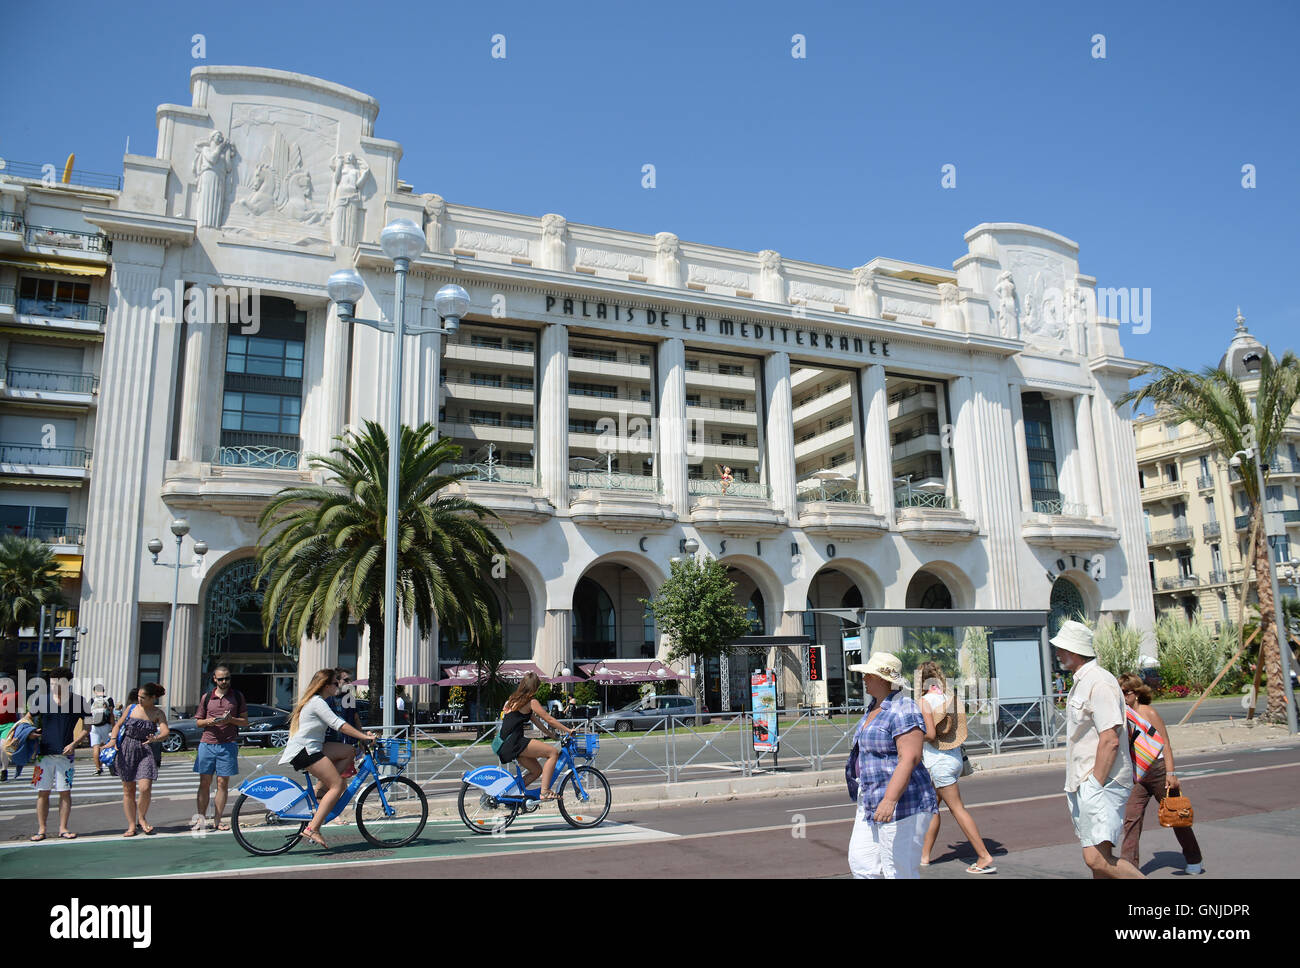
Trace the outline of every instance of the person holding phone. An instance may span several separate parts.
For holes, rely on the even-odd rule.
[[[238,775],[238,737],[240,729],[248,728],[247,705],[240,691],[232,687],[230,670],[225,665],[214,668],[212,675],[214,689],[202,696],[196,715],[196,725],[204,728],[193,769],[200,777],[195,814],[191,826],[191,830],[200,830],[206,823],[207,829],[228,830],[230,826],[223,819],[227,800],[230,777]],[[217,785],[213,820],[205,820],[214,775]]]

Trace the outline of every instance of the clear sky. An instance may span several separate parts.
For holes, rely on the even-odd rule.
[[[71,0],[58,5],[22,4],[7,11],[6,54],[0,61],[0,158],[59,165],[75,150],[79,169],[119,173],[127,137],[134,153],[154,154],[156,104],[189,102],[188,73],[197,63],[251,65],[308,73],[362,90],[381,102],[375,134],[404,144],[403,179],[455,202],[643,232],[671,231],[687,239],[848,268],[882,256],[947,267],[965,252],[962,233],[982,221],[1020,221],[1047,227],[1080,243],[1081,269],[1106,286],[1151,289],[1151,332],[1123,335],[1127,355],[1184,367],[1218,363],[1239,304],[1253,333],[1276,350],[1296,346],[1300,315],[1296,283],[1300,204],[1300,132],[1296,74],[1300,2],[1274,2],[825,2],[447,3],[93,3]],[[941,167],[956,165],[956,188],[941,188]],[[206,61],[192,58],[194,34],[205,36]],[[657,187],[642,188],[644,164],[655,164]],[[794,34],[806,37],[806,58],[791,57]],[[506,58],[492,58],[494,34],[505,35]],[[1257,188],[1241,186],[1246,164],[1255,166]],[[1105,59],[1094,58],[1093,34],[1105,35]]]

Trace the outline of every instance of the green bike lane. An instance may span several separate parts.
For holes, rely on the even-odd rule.
[[[84,877],[192,877],[340,866],[360,868],[401,860],[469,859],[476,856],[564,847],[641,843],[676,838],[675,834],[611,820],[590,831],[571,828],[557,814],[543,813],[519,818],[501,835],[472,834],[458,818],[431,818],[418,839],[405,848],[376,848],[364,840],[353,823],[338,822],[325,825],[323,832],[331,847],[326,851],[303,840],[286,854],[263,858],[248,854],[228,832],[162,833],[125,838],[120,835],[0,845],[0,879],[40,878],[69,879]]]

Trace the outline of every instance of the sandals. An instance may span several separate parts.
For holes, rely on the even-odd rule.
[[[980,875],[997,873],[997,869],[995,865],[991,864],[986,867],[980,867],[976,865],[972,865],[966,869],[966,873]]]
[[[133,828],[123,833],[122,837],[126,838],[133,837],[137,836],[137,831]]]
[[[141,831],[146,835],[151,835],[155,833],[156,828],[152,826],[147,826],[141,825]]]
[[[551,801],[556,800],[560,797],[553,791],[546,791],[540,795],[540,801]]]
[[[67,831],[63,831],[58,834],[60,839],[68,840],[72,840],[76,839],[78,835],[74,832]]]
[[[315,844],[325,849],[329,849],[329,844],[325,841],[318,831],[308,827],[303,830],[301,836]]]
[[[231,830],[229,823],[225,821],[221,821],[216,824],[215,829],[219,832],[223,832]]]
[[[39,833],[34,835],[29,838],[29,842],[40,842],[46,839],[47,835],[43,833]]]

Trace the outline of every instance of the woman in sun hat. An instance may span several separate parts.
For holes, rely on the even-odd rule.
[[[925,727],[923,716],[915,701],[900,694],[906,686],[898,656],[877,652],[865,664],[851,665],[848,670],[863,673],[865,694],[871,699],[854,735],[858,780],[858,810],[848,852],[849,866],[855,878],[918,879],[923,838],[937,807],[936,793],[922,761]]]
[[[983,841],[973,818],[962,802],[957,784],[963,769],[962,744],[968,735],[965,710],[955,691],[950,695],[945,691],[946,682],[939,664],[931,661],[922,664],[916,671],[916,693],[925,723],[925,744],[923,750],[923,764],[930,776],[939,799],[947,805],[953,817],[977,854],[976,862],[965,869],[969,874],[991,874],[997,872],[992,857]],[[933,815],[924,839],[921,866],[927,866],[940,830],[940,816],[938,812]]]

